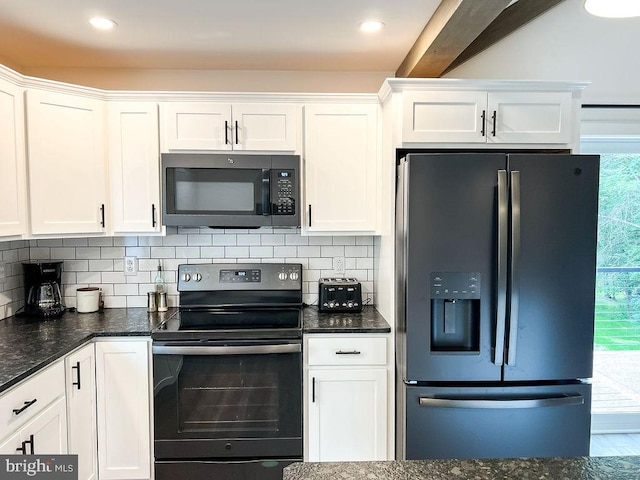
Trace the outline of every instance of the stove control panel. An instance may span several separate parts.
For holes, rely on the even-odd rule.
[[[302,290],[302,264],[271,263],[257,264],[226,264],[182,264],[178,266],[178,291],[193,291],[201,292],[229,290]]]

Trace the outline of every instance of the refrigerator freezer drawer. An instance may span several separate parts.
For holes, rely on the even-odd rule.
[[[517,387],[406,387],[406,459],[446,459],[584,456],[589,456],[591,388],[590,384],[571,384],[565,385]]]

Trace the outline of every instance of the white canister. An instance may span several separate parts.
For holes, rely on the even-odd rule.
[[[84,287],[76,289],[76,310],[80,313],[87,313],[96,312],[99,310],[100,298],[100,289],[97,287]]]

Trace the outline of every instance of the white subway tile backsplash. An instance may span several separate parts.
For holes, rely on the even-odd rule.
[[[102,283],[122,284],[126,283],[126,277],[123,272],[102,272]]]
[[[77,272],[76,277],[77,278],[76,283],[84,283],[88,284],[93,283],[101,283],[102,279],[100,272]]]
[[[274,248],[271,246],[259,246],[255,247],[251,246],[253,247],[249,247],[249,256],[252,258],[274,258]]]
[[[88,245],[91,246],[107,247],[111,247],[114,245],[113,241],[113,237],[91,237],[89,238],[88,239]]]
[[[233,234],[214,234],[212,237],[212,244],[215,246],[237,246],[237,236]]]
[[[112,259],[123,258],[125,254],[125,247],[101,247],[101,259]]]
[[[216,258],[224,258],[225,254],[225,247],[219,246],[214,247],[200,247],[201,252],[200,255],[202,257],[215,259]],[[193,258],[192,256],[188,258]]]
[[[139,259],[142,258],[151,258],[151,247],[141,247],[138,246],[134,247],[125,247],[125,255],[129,257],[135,257]]]
[[[298,257],[320,257],[321,253],[320,246],[298,246]]]
[[[333,237],[329,236],[312,236],[308,237],[308,245],[317,245],[322,246],[333,245]]]
[[[321,255],[319,256],[326,257],[332,257],[345,256],[345,247],[343,246],[322,246],[321,249]]]
[[[264,245],[285,245],[285,235],[281,234],[271,234],[269,235],[261,235],[261,244]]]
[[[244,259],[249,258],[249,247],[234,247],[228,246],[230,247],[225,247],[225,258],[240,258]]]
[[[354,258],[363,257],[368,257],[368,246],[344,246],[344,255],[347,257],[356,257]]]
[[[257,246],[261,244],[261,235],[255,235],[244,234],[236,236],[236,246]]]
[[[317,303],[318,281],[322,276],[335,276],[333,269],[333,256],[345,256],[346,276],[356,276],[367,287],[363,293],[373,300],[374,237],[349,236],[343,237],[321,236],[302,236],[299,229],[265,227],[258,229],[219,229],[182,227],[167,229],[167,236],[96,237],[67,239],[46,239],[0,243],[0,256],[7,265],[7,271],[11,278],[0,283],[0,318],[22,306],[24,299],[21,261],[64,260],[63,285],[65,300],[71,306],[75,306],[75,289],[90,284],[102,288],[106,308],[146,306],[146,291],[152,291],[158,263],[162,263],[170,305],[176,305],[179,299],[176,285],[178,265],[204,263],[242,263],[247,262],[266,263],[277,262],[300,263],[303,268],[303,300],[307,303]],[[124,255],[138,258],[138,272],[134,275],[124,276]]]
[[[300,234],[286,234],[285,237],[285,244],[288,245],[308,245],[309,243],[309,237],[305,236],[301,236]]]
[[[212,235],[208,234],[188,234],[188,246],[213,246],[212,239]]]
[[[201,255],[201,248],[208,248],[206,247],[176,247],[175,252],[176,258],[178,259],[199,258]],[[210,248],[212,247],[207,247]]]

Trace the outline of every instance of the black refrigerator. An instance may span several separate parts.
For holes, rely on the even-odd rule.
[[[592,361],[594,322],[595,274],[599,159],[596,155],[472,153],[415,154],[401,159],[397,171],[396,221],[397,363],[397,458],[404,459],[554,457],[589,455]]]

